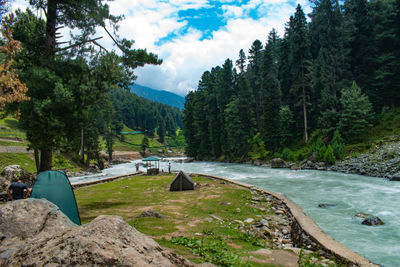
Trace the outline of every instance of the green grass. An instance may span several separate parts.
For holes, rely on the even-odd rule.
[[[129,135],[125,134],[127,135],[123,135],[125,142],[123,142],[122,142],[117,138],[115,138],[114,149],[116,151],[141,151],[141,147],[140,146],[144,137],[144,134],[139,134]],[[149,142],[150,150],[155,151],[159,149],[161,148],[151,148],[154,147],[164,146],[156,139],[159,138],[155,136],[154,138],[149,138]],[[132,132],[135,130],[130,129],[125,124],[122,130],[124,132]],[[131,145],[126,143],[127,142],[136,145]]]
[[[34,160],[32,155],[24,153],[0,153],[0,170],[2,170],[5,166],[18,164],[19,165],[24,169],[30,172],[36,172],[36,168]]]
[[[196,237],[213,246],[212,240],[217,238],[226,245],[227,253],[219,251],[223,257],[227,255],[235,255],[240,258],[247,257],[251,252],[264,247],[266,242],[238,229],[239,225],[232,220],[244,220],[248,218],[262,218],[273,212],[269,202],[260,202],[257,206],[264,206],[265,211],[252,207],[250,202],[253,195],[246,189],[230,184],[222,184],[218,181],[202,177],[191,177],[199,185],[196,190],[179,192],[169,192],[169,184],[174,179],[174,175],[165,175],[163,176],[135,176],[121,180],[77,189],[75,193],[82,222],[86,224],[101,214],[120,215],[127,222],[141,232],[151,236],[163,245],[168,247],[196,262],[203,262],[210,259],[195,253],[182,244],[177,244],[173,242],[172,236],[183,236],[189,238]],[[137,218],[141,213],[149,208],[165,216],[162,218]],[[211,214],[216,216],[222,220],[211,219]],[[230,205],[220,205],[229,201]],[[258,266],[255,262],[252,266]]]
[[[26,137],[25,133],[21,130],[18,127],[18,120],[14,118],[10,117],[7,117],[0,119],[0,137],[15,137],[25,139]]]

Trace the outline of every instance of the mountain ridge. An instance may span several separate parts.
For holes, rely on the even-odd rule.
[[[171,92],[163,90],[158,90],[148,87],[140,85],[135,83],[131,86],[130,87],[130,91],[140,96],[149,100],[169,105],[175,107],[180,108],[178,109],[183,110],[185,101],[185,98],[181,96]]]

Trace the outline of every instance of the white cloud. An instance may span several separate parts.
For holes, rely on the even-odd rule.
[[[138,76],[137,83],[157,89],[167,90],[184,95],[190,90],[196,89],[199,80],[203,72],[223,63],[227,57],[236,61],[240,49],[244,49],[246,53],[254,40],[258,39],[265,43],[269,32],[274,27],[282,37],[284,30],[284,25],[295,11],[295,7],[286,0],[251,0],[245,5],[239,5],[237,1],[231,0],[221,0],[223,17],[227,25],[211,33],[211,37],[203,38],[203,33],[191,27],[185,19],[178,16],[179,11],[191,9],[210,8],[210,0],[116,0],[111,2],[107,2],[110,6],[111,13],[117,15],[123,14],[126,18],[120,23],[119,36],[135,40],[135,48],[147,48],[147,50],[158,54],[165,61],[159,66],[146,66],[135,71]],[[111,49],[112,41],[108,38],[103,38],[100,44]],[[13,7],[26,7],[26,1],[17,0],[13,3]],[[260,19],[254,20],[249,15],[251,11],[257,11]],[[305,13],[310,12],[307,8],[307,0],[298,1],[305,9]],[[177,37],[170,39],[164,39],[164,43],[158,44],[160,39],[165,38],[172,34]],[[98,35],[103,35],[101,29]]]

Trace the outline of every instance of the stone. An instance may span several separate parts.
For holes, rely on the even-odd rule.
[[[248,218],[243,221],[246,223],[253,223],[255,220],[252,218]]]
[[[284,160],[280,158],[275,158],[271,160],[270,165],[271,163],[271,168],[285,168],[286,166],[286,164]]]
[[[140,214],[138,217],[147,217],[160,218],[164,218],[164,216],[153,210],[150,209]]]
[[[0,266],[21,266],[21,262],[25,266],[199,266],[175,254],[162,248],[153,240],[127,224],[118,216],[99,216],[91,222],[82,226],[75,225],[53,204],[43,199],[28,199],[9,202],[0,206],[0,234],[2,238],[0,245]]]
[[[36,177],[35,175],[23,169],[22,169],[20,165],[9,165],[4,168],[0,175],[0,192],[5,191],[6,191],[10,184],[15,181],[17,180],[17,178],[21,177],[23,181],[28,187],[32,187],[35,181]]]
[[[395,174],[390,178],[390,181],[400,181],[400,172]]]
[[[336,204],[329,204],[325,203],[322,203],[318,204],[318,207],[321,208],[330,208],[335,207],[338,205]]]
[[[373,226],[384,225],[384,223],[379,217],[375,216],[369,216],[365,218],[365,219],[360,223],[364,225]]]
[[[222,202],[218,204],[224,206],[231,205],[231,203],[229,202]]]
[[[365,218],[369,217],[370,216],[372,215],[366,213],[360,212],[359,212],[355,214],[354,217]]]

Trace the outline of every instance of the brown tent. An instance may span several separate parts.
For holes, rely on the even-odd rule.
[[[189,175],[182,171],[180,171],[170,185],[170,191],[177,191],[190,190],[194,190],[195,184],[192,180]]]

